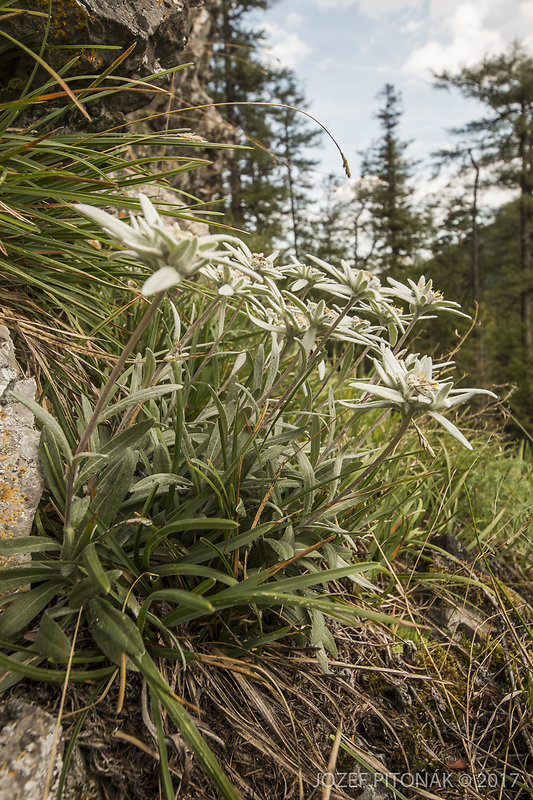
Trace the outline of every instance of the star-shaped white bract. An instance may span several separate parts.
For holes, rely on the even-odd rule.
[[[390,288],[383,288],[384,295],[400,299],[408,303],[411,313],[416,313],[434,311],[448,311],[469,319],[469,316],[461,311],[459,303],[445,300],[441,292],[433,289],[433,284],[432,279],[426,280],[423,274],[416,283],[408,277],[406,285],[392,278],[387,278]]]
[[[374,359],[375,368],[382,383],[378,384],[357,381],[350,383],[351,387],[372,395],[380,399],[367,402],[342,401],[343,406],[356,407],[394,408],[409,418],[418,412],[425,412],[440,424],[465,447],[472,449],[471,445],[457,427],[441,413],[468,401],[475,395],[480,394],[496,397],[492,391],[477,389],[454,389],[452,381],[440,382],[434,378],[433,373],[435,369],[431,358],[427,356],[405,359],[397,358],[389,348],[383,348],[381,361]]]
[[[147,296],[166,290],[180,283],[183,279],[195,274],[203,266],[215,263],[229,263],[228,251],[220,248],[221,244],[235,242],[242,248],[242,242],[234,237],[223,235],[196,235],[181,229],[177,222],[171,223],[161,217],[149,199],[141,194],[139,198],[144,216],[130,216],[130,225],[98,208],[83,204],[73,206],[76,210],[97,224],[118,244],[126,247],[115,255],[128,255],[156,271],[145,282],[142,288],[142,293]]]
[[[358,301],[372,299],[378,301],[381,297],[381,284],[379,278],[368,271],[354,268],[346,261],[341,259],[341,266],[337,267],[315,256],[307,255],[311,260],[326,273],[323,280],[314,283],[314,288],[330,293],[339,298],[352,299]]]

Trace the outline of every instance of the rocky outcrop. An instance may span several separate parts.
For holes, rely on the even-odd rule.
[[[171,127],[180,127],[187,124],[193,132],[210,142],[236,144],[240,143],[240,133],[227,122],[213,103],[213,98],[207,93],[206,88],[212,77],[212,61],[213,43],[218,37],[218,18],[223,0],[204,0],[204,4],[191,14],[191,28],[189,40],[183,54],[183,62],[191,62],[191,66],[177,73],[172,84],[172,108],[181,110],[171,117]],[[189,192],[203,201],[209,202],[218,199],[223,185],[222,173],[228,162],[228,151],[223,149],[206,149],[202,151],[195,149],[193,155],[207,159],[210,163],[208,169],[194,170],[179,176],[176,182],[180,190]]]
[[[79,61],[68,70],[70,75],[74,72],[81,75],[99,74],[113,63],[124,50],[134,45],[132,52],[116,71],[118,75],[137,78],[154,74],[180,64],[180,54],[188,41],[190,27],[189,10],[202,4],[202,0],[129,0],[125,3],[114,0],[52,0],[52,14],[44,59],[56,70],[62,67],[75,56]],[[16,6],[23,12],[7,15],[3,25],[5,32],[39,53],[44,33],[48,0],[23,0]],[[4,93],[10,85],[16,98],[35,63],[24,50],[15,53],[8,67],[8,79],[4,85]],[[140,91],[138,85],[129,90],[113,95],[108,111],[130,111],[146,104],[152,97],[152,93]],[[35,15],[36,11],[44,15],[37,25]],[[23,10],[31,10],[33,14],[26,14]]]
[[[240,134],[220,113],[206,89],[212,78],[212,64],[213,44],[219,36],[219,18],[223,0],[204,0],[202,5],[190,12],[190,33],[188,42],[180,57],[182,63],[187,64],[185,68],[174,73],[165,86],[169,95],[158,94],[153,97],[151,103],[133,116],[144,120],[153,130],[189,128],[192,140],[233,145],[240,143]],[[189,193],[203,202],[213,202],[221,199],[224,185],[223,174],[228,165],[229,153],[228,149],[196,146],[192,149],[184,148],[174,153],[206,160],[206,167],[184,172],[169,178],[169,183],[181,192]],[[139,155],[150,155],[139,147]],[[175,165],[169,161],[169,168]]]
[[[36,385],[32,378],[26,379],[21,377],[15,360],[12,342],[6,327],[0,324],[0,538],[30,535],[35,511],[43,490],[43,477],[40,464],[38,449],[40,434],[35,428],[33,415],[25,406],[18,402],[9,394],[9,390],[14,390],[31,399],[35,399]],[[12,558],[13,562],[25,560],[22,555]],[[0,555],[0,566],[6,562],[6,558]]]
[[[55,797],[58,782],[61,771],[63,743],[59,727],[58,747],[54,748],[56,722],[53,716],[38,707],[19,699],[15,699],[0,705],[0,800],[42,800],[51,758],[53,763],[50,785],[49,798]],[[79,752],[75,750],[63,795],[63,800],[96,800],[99,794],[93,781],[87,774]]]

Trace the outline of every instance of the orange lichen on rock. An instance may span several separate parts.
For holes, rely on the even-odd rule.
[[[43,479],[38,450],[40,434],[35,428],[33,415],[24,404],[16,400],[10,390],[15,390],[18,394],[33,400],[36,392],[35,382],[31,379],[21,378],[14,357],[13,346],[7,330],[4,326],[0,326],[0,539],[29,536],[32,531],[34,515],[43,490]],[[10,557],[0,556],[0,565],[25,562],[29,557],[26,553]]]
[[[27,497],[20,490],[17,486],[10,485],[4,481],[0,481],[0,535],[6,535],[1,533],[2,522],[6,525],[14,524],[24,511],[24,501]]]

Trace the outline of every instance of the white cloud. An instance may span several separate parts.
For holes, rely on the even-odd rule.
[[[423,6],[423,0],[359,0],[360,11],[368,17],[372,19],[376,19],[385,15],[402,11],[407,8],[419,8]]]
[[[288,30],[275,23],[263,23],[260,28],[266,33],[266,39],[261,49],[264,56],[269,61],[274,62],[276,66],[286,67],[292,69],[296,67],[312,50],[309,46],[296,32]]]
[[[293,12],[288,14],[286,18],[287,26],[290,28],[296,28],[301,27],[305,20],[303,16],[298,13]]]
[[[371,18],[376,18],[394,12],[400,11],[407,7],[421,7],[423,4],[423,0],[313,0],[313,2],[320,10],[342,10],[358,4],[360,12]]]
[[[417,21],[413,20],[409,20],[406,24],[399,28],[398,32],[401,34],[410,34],[415,32],[423,26],[423,22],[420,20]]]
[[[338,9],[342,9],[347,8],[357,2],[357,0],[312,0],[318,8],[323,10]]]
[[[531,24],[533,20],[533,0],[471,0],[467,3],[463,0],[432,0],[428,23],[428,31],[433,30],[433,36],[410,54],[401,71],[408,75],[427,78],[432,71],[440,72],[445,69],[453,71],[478,62],[485,56],[502,52],[513,39],[520,39],[528,47],[533,46],[533,32]]]

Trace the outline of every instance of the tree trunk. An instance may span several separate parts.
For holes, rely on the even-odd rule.
[[[222,9],[222,31],[224,46],[224,87],[225,101],[230,104],[226,108],[226,119],[233,128],[237,128],[235,106],[231,104],[236,102],[235,88],[234,84],[232,66],[234,54],[232,46],[233,34],[230,15],[231,5],[230,0],[225,0]],[[229,161],[229,174],[230,208],[233,223],[240,228],[244,222],[239,196],[241,181],[237,162],[233,153]]]
[[[530,171],[530,148],[525,124],[520,134],[520,152],[521,166],[520,187],[521,191],[520,200],[520,234],[521,256],[521,279],[522,283],[521,300],[522,341],[525,363],[530,365],[533,360],[533,262],[531,242],[532,223],[531,218],[532,188]]]
[[[468,152],[472,166],[474,170],[474,180],[471,213],[472,237],[471,262],[472,270],[472,286],[473,300],[477,314],[479,313],[480,297],[479,251],[479,210],[478,203],[480,168],[478,163],[475,159],[470,149]],[[485,361],[483,339],[478,322],[473,331],[477,356],[477,367],[479,376],[482,383],[484,382],[485,366]]]
[[[479,165],[475,160],[470,150],[469,152],[470,159],[475,172],[471,212],[472,232],[472,251],[471,255],[472,269],[473,299],[475,305],[479,307],[480,297],[479,255],[479,228],[478,219],[479,215],[478,200],[479,182],[480,170]]]

